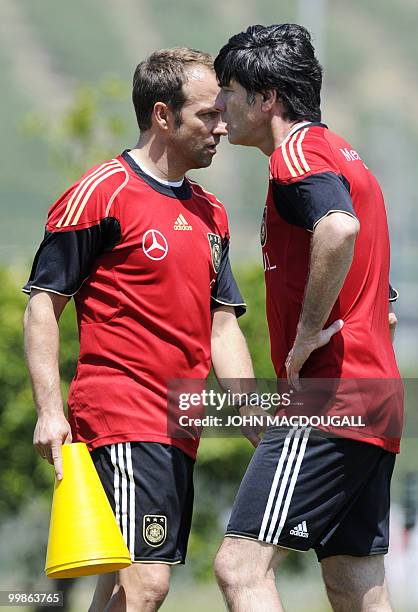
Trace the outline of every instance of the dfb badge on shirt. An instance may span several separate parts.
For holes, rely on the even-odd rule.
[[[216,234],[208,233],[208,238],[211,250],[212,263],[215,273],[219,272],[220,265],[222,253],[222,242],[220,236]]]
[[[167,531],[167,520],[166,516],[162,515],[144,515],[143,520],[143,538],[146,543],[152,547],[157,547],[162,545],[166,539]]]

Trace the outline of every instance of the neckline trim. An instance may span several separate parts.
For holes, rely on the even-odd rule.
[[[299,131],[306,128],[315,127],[323,127],[327,129],[328,129],[328,127],[325,123],[319,122],[306,122],[302,124],[296,127],[296,126],[290,131],[282,142],[279,146],[281,146],[292,136]]]
[[[311,127],[323,127],[327,129],[329,128],[325,123],[319,122],[306,122],[296,127],[294,126],[279,145],[275,149],[270,156],[270,159],[278,149],[283,148],[289,140],[294,135],[301,130],[310,128]]]
[[[181,180],[175,181],[171,181],[164,179],[160,178],[154,174],[149,170],[149,168],[142,164],[141,169],[149,176],[158,182],[164,185],[174,187],[181,187],[184,181],[184,175]],[[132,154],[132,150],[128,151],[128,155],[138,164],[138,163],[135,158]]]
[[[179,186],[175,186],[159,182],[158,180],[145,172],[138,164],[129,153],[130,149],[127,149],[122,152],[121,156],[137,176],[141,179],[153,189],[159,193],[165,196],[181,200],[186,200],[191,198],[192,194],[192,190],[188,181],[185,176],[182,184]]]

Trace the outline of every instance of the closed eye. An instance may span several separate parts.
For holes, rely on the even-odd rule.
[[[217,118],[220,114],[220,111],[212,111],[208,112],[200,114],[201,117],[204,117],[209,119],[213,119]]]

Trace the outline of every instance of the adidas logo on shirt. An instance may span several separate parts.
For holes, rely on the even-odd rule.
[[[192,226],[188,224],[186,220],[182,214],[180,214],[177,218],[174,224],[174,230],[188,231],[192,230]]]
[[[304,522],[300,523],[292,529],[290,530],[290,534],[299,537],[308,538],[309,536],[307,529],[306,521],[302,521]]]

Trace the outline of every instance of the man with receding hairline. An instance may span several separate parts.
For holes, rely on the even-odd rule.
[[[149,612],[159,608],[168,592],[171,565],[185,562],[193,505],[193,469],[199,440],[197,435],[186,438],[170,434],[166,385],[174,379],[206,379],[211,363],[220,378],[253,378],[249,352],[236,320],[246,309],[229,264],[229,231],[225,209],[215,196],[184,176],[189,169],[209,167],[225,129],[215,102],[219,90],[210,55],[189,48],[159,50],[138,65],[134,75],[133,98],[140,134],[136,147],[90,170],[58,199],[49,212],[44,239],[36,255],[30,278],[24,289],[31,296],[25,315],[25,346],[38,415],[33,444],[41,455],[54,465],[57,477],[62,478],[61,444],[75,440],[87,443],[134,563],[117,573],[100,576],[90,612],[123,610]],[[59,342],[57,322],[67,302],[74,295],[80,332],[80,355],[68,397],[69,423],[64,415],[58,364]]]

